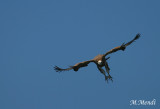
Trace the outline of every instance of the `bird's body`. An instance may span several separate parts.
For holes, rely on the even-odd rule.
[[[112,77],[110,75],[110,69],[106,60],[107,60],[111,57],[105,58],[106,56],[119,50],[120,50],[124,51],[128,45],[129,45],[140,37],[140,34],[137,34],[134,39],[125,44],[124,43],[120,46],[114,48],[104,54],[100,54],[94,57],[93,59],[86,61],[78,63],[73,66],[68,67],[70,68],[64,69],[60,68],[56,66],[54,67],[57,72],[66,71],[73,69],[74,71],[78,71],[79,69],[80,68],[88,66],[89,63],[92,62],[96,64],[97,66],[97,67],[101,73],[105,76],[105,80],[111,79],[112,81]],[[108,76],[106,76],[105,71],[101,68],[104,67],[105,67],[106,71],[108,74]]]
[[[106,62],[104,55],[100,54],[96,56],[95,56],[93,60],[94,62],[95,63],[100,66],[103,67],[104,65],[105,60]]]

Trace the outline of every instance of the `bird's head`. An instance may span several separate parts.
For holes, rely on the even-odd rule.
[[[101,65],[102,65],[102,60],[98,60],[98,64]]]

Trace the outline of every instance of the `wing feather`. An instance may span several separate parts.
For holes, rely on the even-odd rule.
[[[54,69],[56,72],[67,71],[74,69],[72,70],[77,71],[80,69],[78,68],[89,66],[87,65],[91,62],[93,62],[93,60],[88,60],[90,61],[86,61],[78,63],[73,66],[68,67],[70,68],[63,69],[57,66],[54,67]]]
[[[130,41],[124,45],[125,47],[129,45],[135,41],[135,40],[139,39],[140,35],[139,33],[138,33],[133,40]]]
[[[73,66],[72,66],[74,70],[74,71],[78,71],[80,69],[78,68],[89,66],[87,65],[91,62],[93,62],[93,60],[88,60],[90,61],[86,61],[78,63]]]
[[[139,39],[140,35],[139,33],[138,33],[133,40],[132,40],[125,44],[124,43],[120,46],[114,48],[104,54],[104,56],[108,56],[106,55],[116,52],[120,50],[124,51],[126,47],[132,43],[136,40]]]
[[[72,70],[70,69],[74,69],[72,67],[64,69],[61,68],[57,66],[55,66],[54,69],[56,72],[67,71]]]

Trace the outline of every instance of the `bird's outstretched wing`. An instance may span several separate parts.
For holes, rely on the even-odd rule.
[[[133,40],[129,41],[128,43],[124,44],[125,47],[129,45],[136,40],[139,39],[140,35],[139,33],[138,33]],[[122,46],[123,46],[123,45],[122,44]]]
[[[78,71],[80,69],[78,68],[89,66],[87,65],[91,62],[93,62],[93,60],[88,60],[90,61],[86,61],[78,63],[73,66],[71,66],[68,68],[64,69],[60,68],[57,66],[54,67],[55,71],[58,72],[72,70],[73,68],[74,71]]]
[[[124,51],[126,47],[132,43],[140,37],[140,34],[137,34],[134,39],[125,44],[124,42],[121,46],[119,46],[114,48],[104,54],[104,56],[108,56],[107,55],[115,52],[119,50],[120,50]]]
[[[65,69],[63,69],[57,66],[54,66],[54,70],[57,72],[65,71],[69,71],[70,70],[74,68],[70,67]]]

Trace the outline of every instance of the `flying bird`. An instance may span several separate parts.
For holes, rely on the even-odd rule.
[[[107,57],[106,56],[112,53],[116,52],[120,50],[124,51],[128,45],[129,45],[135,41],[135,40],[139,39],[140,35],[139,33],[134,37],[135,38],[127,43],[124,43],[121,45],[112,49],[104,54],[100,54],[94,57],[93,59],[86,61],[78,63],[73,66],[68,67],[70,68],[63,69],[57,66],[54,67],[54,69],[56,72],[67,71],[74,69],[72,70],[77,71],[80,69],[80,68],[88,66],[88,64],[92,62],[96,64],[99,71],[105,76],[105,80],[108,81],[109,78],[112,82],[113,81],[112,76],[110,74],[110,69],[108,64],[107,61],[110,57],[105,58]],[[106,75],[105,71],[106,69],[106,71],[108,75]],[[101,68],[104,67],[105,67],[105,70]]]

